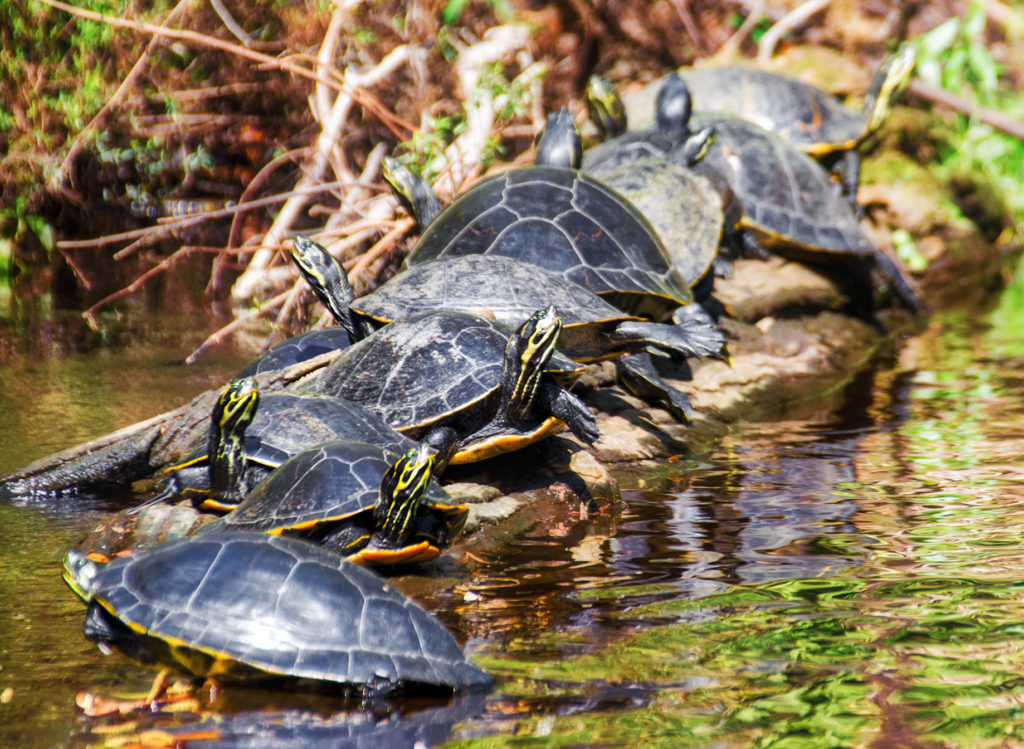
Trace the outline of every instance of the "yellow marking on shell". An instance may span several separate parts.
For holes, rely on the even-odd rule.
[[[450,464],[457,465],[481,461],[494,456],[522,448],[535,443],[562,430],[565,425],[561,420],[551,415],[538,427],[533,431],[527,434],[497,435],[457,451],[450,461]]]
[[[346,558],[350,561],[360,564],[400,564],[417,563],[435,558],[440,554],[440,550],[426,541],[397,549],[378,549],[366,547]]]
[[[135,634],[152,639],[172,657],[175,663],[192,673],[203,676],[211,676],[244,672],[249,670],[264,671],[264,669],[243,663],[234,656],[222,651],[199,647],[179,638],[152,632],[138,623],[129,621],[119,616],[108,602],[100,596],[94,596],[93,600],[97,601],[109,614],[125,625]]]

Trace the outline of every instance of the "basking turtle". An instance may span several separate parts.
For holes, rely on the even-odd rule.
[[[375,574],[303,540],[248,533],[209,534],[161,545],[145,554],[100,564],[77,552],[69,552],[64,561],[64,579],[89,606],[83,633],[104,648],[115,647],[130,657],[147,664],[159,662],[201,677],[233,678],[297,677],[382,689],[405,681],[461,688],[484,687],[491,679],[467,659],[444,625]]]
[[[843,181],[845,194],[855,206],[859,179],[860,157],[856,148],[883,125],[891,112],[893,103],[907,87],[914,69],[915,55],[913,46],[905,45],[897,53],[888,57],[873,77],[860,111],[845,106],[833,96],[799,80],[780,74],[751,68],[731,66],[682,69],[678,71],[690,90],[695,111],[730,114],[743,118],[777,134],[798,149],[829,164]]]
[[[419,563],[436,557],[464,525],[468,508],[451,504],[451,498],[431,479],[435,466],[435,452],[423,442],[395,459],[395,453],[382,447],[359,442],[331,441],[294,455],[259,485],[230,513],[205,528],[211,532],[231,530],[252,530],[278,535],[302,535],[355,561],[377,564]]]
[[[532,315],[515,331],[492,321],[466,313],[446,311],[427,312],[384,326],[344,352],[307,386],[311,391],[349,399],[379,414],[391,426],[410,437],[436,445],[438,430],[451,429],[458,436],[451,463],[473,462],[535,442],[560,429],[563,423],[580,439],[591,444],[599,435],[592,413],[578,399],[552,380],[549,368],[562,324],[553,306]],[[577,375],[582,369],[569,362],[570,375]]]
[[[704,174],[712,173],[725,181],[742,210],[738,227],[744,246],[758,253],[768,250],[804,262],[841,268],[846,282],[856,284],[851,291],[852,301],[864,317],[870,318],[871,280],[866,261],[873,262],[892,284],[896,292],[912,310],[920,310],[922,305],[902,269],[867,237],[846,200],[834,188],[829,177],[818,163],[769,131],[740,118],[719,114],[695,113],[685,122],[668,116],[672,112],[688,112],[689,92],[683,79],[670,74],[658,96],[658,129],[664,133],[689,133],[691,128],[715,127],[717,140],[695,169]],[[589,151],[584,159],[584,168],[617,152],[615,139]],[[664,159],[675,162],[684,158],[685,141],[676,139],[676,146],[664,152]]]
[[[537,150],[542,155],[538,165],[514,169],[486,180],[460,195],[428,225],[405,262],[409,267],[443,257],[484,254],[512,257],[542,267],[603,296],[622,310],[656,320],[666,319],[675,308],[690,301],[691,295],[686,284],[672,266],[653,228],[631,204],[605,185],[560,161],[550,166],[543,157],[561,159],[577,151],[575,147],[561,147],[560,140],[579,140],[572,116],[565,110],[550,116]]]
[[[197,440],[178,463],[166,469],[159,492],[146,505],[185,496],[205,509],[230,510],[255,486],[290,457],[306,449],[330,440],[344,439],[368,442],[397,451],[403,451],[413,446],[412,441],[390,428],[379,416],[351,402],[327,396],[278,391],[260,396],[253,378],[240,378],[230,382],[213,408],[207,439]]]
[[[329,352],[346,348],[353,342],[361,338],[361,334],[354,325],[348,310],[348,305],[355,296],[347,278],[347,274],[339,260],[326,251],[320,252],[310,252],[310,246],[317,244],[307,237],[298,234],[294,239],[291,257],[314,292],[334,318],[339,327],[309,331],[290,338],[272,347],[240,371],[235,377],[240,378],[285,368]]]
[[[483,313],[510,327],[522,324],[538,307],[557,299],[562,328],[558,340],[558,350],[579,362],[593,362],[643,350],[649,346],[679,356],[714,356],[724,347],[725,339],[718,331],[693,324],[685,326],[650,322],[623,312],[588,290],[549,271],[516,259],[497,255],[467,255],[409,267],[372,293],[354,300],[351,310],[355,317],[374,327],[432,310],[439,309]]]

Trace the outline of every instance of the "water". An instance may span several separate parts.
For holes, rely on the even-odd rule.
[[[419,600],[437,613],[499,683],[485,699],[403,706],[400,714],[348,712],[324,697],[270,720],[250,712],[258,705],[281,707],[282,695],[262,689],[235,696],[238,704],[216,716],[189,715],[157,723],[170,732],[188,724],[244,735],[263,730],[256,744],[345,740],[367,731],[374,742],[464,746],[575,746],[840,747],[1012,746],[1024,743],[1024,551],[1020,540],[1024,519],[1022,290],[1012,285],[990,309],[941,315],[899,348],[897,359],[855,379],[834,407],[791,420],[738,426],[699,463],[667,463],[648,476],[623,475],[625,504],[585,517],[563,504],[505,545],[460,566],[426,567]],[[146,690],[153,673],[119,657],[103,657],[80,634],[83,608],[58,578],[62,552],[100,517],[100,507],[81,511],[35,506],[0,506],[0,591],[0,745],[48,746],[107,742],[124,721],[87,721],[75,715],[74,694],[83,689],[109,694]],[[17,435],[2,441],[0,470],[176,405],[232,371],[224,362],[185,372],[159,364],[181,356],[191,333],[151,315],[145,332],[76,349],[27,343],[38,326],[10,311],[0,384],[0,408]]]

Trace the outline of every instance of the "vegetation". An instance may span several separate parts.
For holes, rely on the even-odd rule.
[[[0,169],[0,276],[47,265],[55,251],[62,253],[87,289],[91,273],[109,274],[111,246],[119,259],[152,246],[149,269],[121,292],[90,300],[89,316],[193,252],[217,252],[209,287],[222,296],[238,256],[253,258],[235,295],[246,320],[262,317],[285,331],[304,325],[297,288],[266,287],[264,280],[288,231],[314,229],[345,258],[357,288],[368,288],[393,271],[410,237],[376,172],[377,144],[432,180],[445,199],[500,158],[512,158],[529,148],[546,110],[574,100],[588,74],[599,71],[617,82],[641,81],[710,53],[785,57],[812,39],[870,68],[886,49],[868,30],[894,15],[919,52],[921,80],[1019,122],[1024,105],[1010,93],[1014,74],[1002,64],[1023,42],[1020,4],[973,2],[963,18],[948,15],[934,3],[904,5],[888,11],[843,3],[795,24],[770,9],[751,17],[748,3],[653,3],[640,14],[635,7],[554,6],[540,11],[506,0],[452,0],[429,11],[394,2],[355,6],[348,12],[313,2],[302,5],[266,0],[218,16],[212,5],[155,1],[129,5],[117,0],[89,0],[73,13],[51,0],[32,0],[0,6],[0,74],[11,95],[0,106],[0,146],[8,155]],[[1024,217],[1024,145],[975,113],[959,112],[929,119],[921,146],[903,144],[911,161],[926,164],[967,198],[953,206],[977,221],[967,203],[985,194],[998,204],[994,237]],[[909,263],[923,264],[912,228],[894,233],[892,242]],[[351,107],[329,133],[332,103],[340,107],[348,96]],[[169,36],[153,41],[163,23]]]

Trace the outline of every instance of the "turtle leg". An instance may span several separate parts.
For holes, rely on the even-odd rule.
[[[726,339],[722,331],[705,315],[683,316],[678,323],[668,324],[628,320],[620,323],[616,328],[616,338],[636,342],[644,346],[657,348],[673,355],[714,356],[720,356],[726,344]],[[687,307],[700,307],[695,302]]]
[[[664,382],[654,366],[650,353],[639,353],[621,357],[615,361],[621,383],[631,392],[644,400],[662,404],[678,419],[683,422],[689,421],[695,413],[687,396]]]
[[[842,193],[848,200],[858,219],[863,218],[863,208],[857,201],[857,195],[859,187],[859,175],[861,163],[860,154],[854,149],[848,149],[832,164],[832,170],[839,180],[842,186]]]
[[[538,390],[536,397],[535,405],[539,413],[549,413],[562,420],[575,436],[588,445],[594,444],[601,436],[593,414],[579,398],[565,389],[552,382],[543,382]]]
[[[875,252],[874,257],[875,264],[884,277],[891,283],[895,292],[911,312],[917,315],[928,311],[928,306],[919,296],[916,290],[916,283],[908,277],[900,264],[880,249]]]

